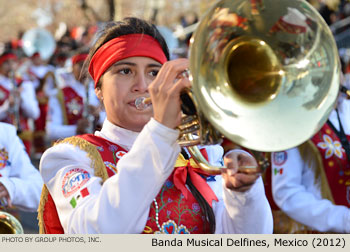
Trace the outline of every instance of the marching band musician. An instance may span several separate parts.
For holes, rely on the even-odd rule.
[[[0,122],[0,196],[1,204],[0,209],[11,210],[12,207],[23,211],[36,212],[39,205],[40,195],[43,186],[43,182],[39,172],[32,164],[28,155],[20,139],[16,134],[16,128],[12,125]]]
[[[41,233],[272,233],[272,217],[270,207],[265,196],[262,180],[260,175],[237,173],[238,165],[256,165],[255,159],[246,152],[239,150],[228,151],[223,159],[227,168],[223,169],[221,175],[211,176],[200,170],[184,149],[180,154],[181,149],[177,141],[180,132],[174,128],[181,122],[180,94],[183,89],[192,85],[187,78],[178,78],[179,74],[189,67],[188,59],[177,59],[169,62],[169,53],[164,39],[155,27],[138,18],[127,18],[120,22],[113,22],[108,25],[90,51],[89,62],[89,72],[95,83],[95,92],[104,105],[107,117],[101,130],[95,133],[67,138],[57,143],[43,154],[40,165],[40,171],[45,184],[40,204],[38,217]],[[206,146],[201,152],[214,164],[221,163],[223,153],[222,146]],[[135,99],[142,96],[151,97],[152,105],[142,110],[138,110],[135,105]]]
[[[322,232],[331,233],[350,233],[350,116],[350,101],[344,93],[340,92],[337,103],[337,107],[331,113],[327,121],[320,130],[308,141],[300,146],[284,151],[273,153],[271,157],[272,165],[271,176],[272,196],[271,200],[273,212],[275,227],[274,233],[317,233]],[[349,87],[349,83],[342,82],[342,85]]]
[[[57,73],[57,78],[61,79],[62,83],[55,93],[49,97],[48,111],[46,127],[47,138],[53,141],[59,139],[85,133],[93,133],[89,127],[92,127],[99,118],[99,110],[100,102],[95,94],[93,85],[88,85],[88,88],[82,83],[79,80],[80,75],[83,64],[87,56],[85,53],[80,53],[73,56],[71,60],[72,62],[72,72],[63,72]],[[93,116],[91,123],[88,118],[84,116],[84,109],[88,110],[85,113]]]
[[[31,145],[32,129],[30,129],[29,121],[30,119],[35,120],[39,117],[39,108],[32,81],[17,78],[15,71],[15,60],[17,59],[16,55],[10,52],[6,52],[0,56],[0,121],[9,123],[15,125],[18,131],[18,133],[26,148],[27,153],[30,155],[31,151]]]
[[[47,112],[48,108],[48,98],[51,94],[55,92],[56,86],[54,75],[55,70],[54,66],[48,64],[43,60],[42,60],[39,52],[35,52],[31,57],[31,63],[27,71],[29,76],[33,81],[35,89],[37,101],[39,102],[40,116],[34,122],[34,130],[33,143],[35,150],[34,157],[40,157],[45,149],[47,148],[45,132]]]

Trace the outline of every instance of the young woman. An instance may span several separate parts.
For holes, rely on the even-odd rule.
[[[127,18],[122,22],[112,23],[105,28],[89,55],[89,72],[95,82],[95,92],[104,105],[107,117],[101,130],[92,135],[77,136],[63,140],[45,152],[41,160],[40,169],[46,187],[43,192],[39,216],[41,232],[52,233],[221,233],[272,233],[272,217],[270,208],[265,196],[261,178],[257,175],[237,173],[238,165],[256,165],[255,159],[247,153],[239,150],[228,152],[223,159],[227,168],[223,170],[221,176],[210,176],[201,173],[193,161],[186,159],[186,152],[182,152],[177,142],[179,132],[175,129],[181,122],[180,94],[183,89],[192,86],[188,78],[178,78],[179,74],[189,67],[188,59],[169,60],[169,55],[166,43],[155,27],[142,20],[135,18]],[[217,164],[222,161],[223,149],[219,146],[208,146],[203,151],[211,163]],[[135,100],[139,97],[151,97],[152,105],[142,110],[136,109]]]

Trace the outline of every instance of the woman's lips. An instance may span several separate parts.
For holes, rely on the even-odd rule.
[[[128,105],[133,107],[136,108],[135,101],[134,99],[133,101],[129,102]]]

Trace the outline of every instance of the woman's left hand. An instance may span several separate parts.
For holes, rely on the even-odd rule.
[[[12,208],[12,204],[9,193],[6,188],[1,182],[0,185],[0,199],[4,198],[6,200],[7,204],[8,207]]]
[[[235,191],[244,192],[250,189],[260,175],[255,173],[251,174],[243,173],[239,172],[239,167],[244,166],[258,166],[257,162],[254,157],[247,153],[243,151],[239,150],[235,150],[225,155],[224,159],[224,163],[226,168],[222,169],[222,176],[224,180],[226,187],[231,190]]]

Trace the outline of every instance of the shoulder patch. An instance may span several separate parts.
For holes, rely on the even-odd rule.
[[[91,176],[90,175],[86,170],[80,168],[76,168],[68,171],[65,175],[62,182],[62,192],[64,196],[64,197],[68,197],[76,192],[83,186],[84,186]]]
[[[277,166],[282,166],[287,160],[287,153],[286,151],[282,151],[280,152],[274,152],[272,156],[272,163]]]

